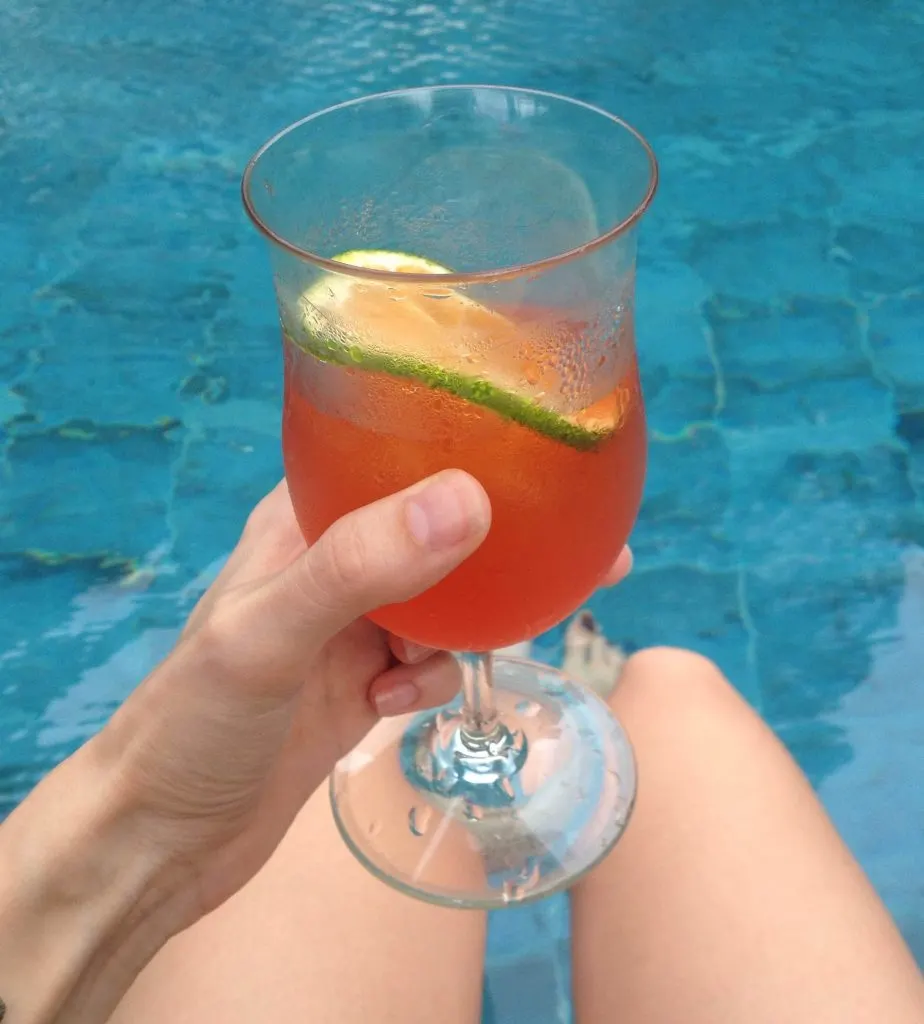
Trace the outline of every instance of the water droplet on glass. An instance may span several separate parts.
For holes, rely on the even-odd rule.
[[[429,299],[440,300],[450,298],[452,294],[452,292],[448,290],[442,290],[438,291],[429,291],[423,293],[424,297]]]
[[[523,372],[526,382],[531,385],[535,385],[539,383],[542,375],[542,370],[538,363],[530,361],[524,365]]]
[[[501,893],[501,897],[504,903],[510,903],[519,899],[523,893],[520,885],[516,881],[508,879],[504,881]]]
[[[369,822],[366,829],[367,833],[370,837],[376,836],[381,830],[381,822],[374,820]]]
[[[540,862],[536,859],[530,858],[524,865],[519,874],[519,879],[522,884],[521,893],[533,889],[540,880],[541,872],[541,867]]]
[[[470,800],[466,799],[463,806],[463,812],[466,818],[471,821],[478,821],[482,819],[484,811]]]
[[[408,820],[409,828],[412,834],[419,837],[423,836],[427,831],[431,823],[433,811],[431,807],[412,807],[409,812]]]

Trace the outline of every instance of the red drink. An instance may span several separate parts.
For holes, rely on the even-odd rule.
[[[310,542],[346,513],[450,467],[465,470],[481,482],[491,500],[494,521],[487,539],[476,553],[436,586],[409,602],[380,609],[371,618],[386,629],[418,643],[449,650],[490,650],[532,637],[566,618],[593,592],[627,540],[641,503],[646,455],[644,412],[631,337],[620,337],[620,352],[631,352],[616,388],[580,416],[610,415],[615,427],[592,446],[584,450],[445,390],[387,374],[323,363],[287,340],[283,434],[286,474],[299,525]]]

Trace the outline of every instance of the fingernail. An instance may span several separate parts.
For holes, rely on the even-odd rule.
[[[436,550],[454,547],[471,536],[484,525],[485,511],[484,501],[476,491],[477,486],[471,478],[461,473],[448,473],[436,477],[408,500],[406,512],[409,530],[414,538],[421,546]]]
[[[386,717],[400,713],[410,708],[419,700],[420,694],[416,685],[410,682],[402,682],[377,694],[373,697],[376,710],[380,716]]]
[[[434,653],[434,649],[429,647],[417,644],[406,640],[402,640],[404,655],[403,661],[412,664],[416,664],[423,661]]]

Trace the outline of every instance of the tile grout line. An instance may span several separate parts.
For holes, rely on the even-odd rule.
[[[716,344],[715,333],[700,304],[697,312],[702,322],[702,331],[710,361],[712,364],[715,377],[714,388],[714,405],[712,413],[712,423],[718,428],[718,418],[724,411],[727,399],[727,391],[724,371]]]
[[[747,638],[746,659],[748,666],[752,670],[756,688],[757,710],[762,716],[763,712],[763,694],[758,669],[757,649],[759,638],[759,633],[754,622],[749,605],[747,590],[747,571],[742,565],[737,568],[737,595],[738,609]]]

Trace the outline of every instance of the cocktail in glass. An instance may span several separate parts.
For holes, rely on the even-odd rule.
[[[635,768],[629,740],[604,704],[588,690],[547,667],[486,653],[535,636],[574,612],[601,581],[629,535],[641,501],[647,442],[633,331],[635,226],[654,195],[658,173],[652,151],[638,133],[616,118],[579,102],[527,90],[475,86],[409,90],[347,103],[288,127],[263,147],[248,165],[243,184],[246,209],[271,245],[285,356],[283,443],[288,484],[300,526],[311,543],[339,516],[447,468],[465,469],[480,481],[492,501],[492,527],[481,549],[427,593],[371,615],[381,627],[418,644],[459,652],[464,693],[447,708],[383,722],[338,767],[331,780],[335,819],[356,855],[378,876],[415,896],[456,906],[493,907],[533,899],[566,886],[604,857],[625,828],[635,794]]]

